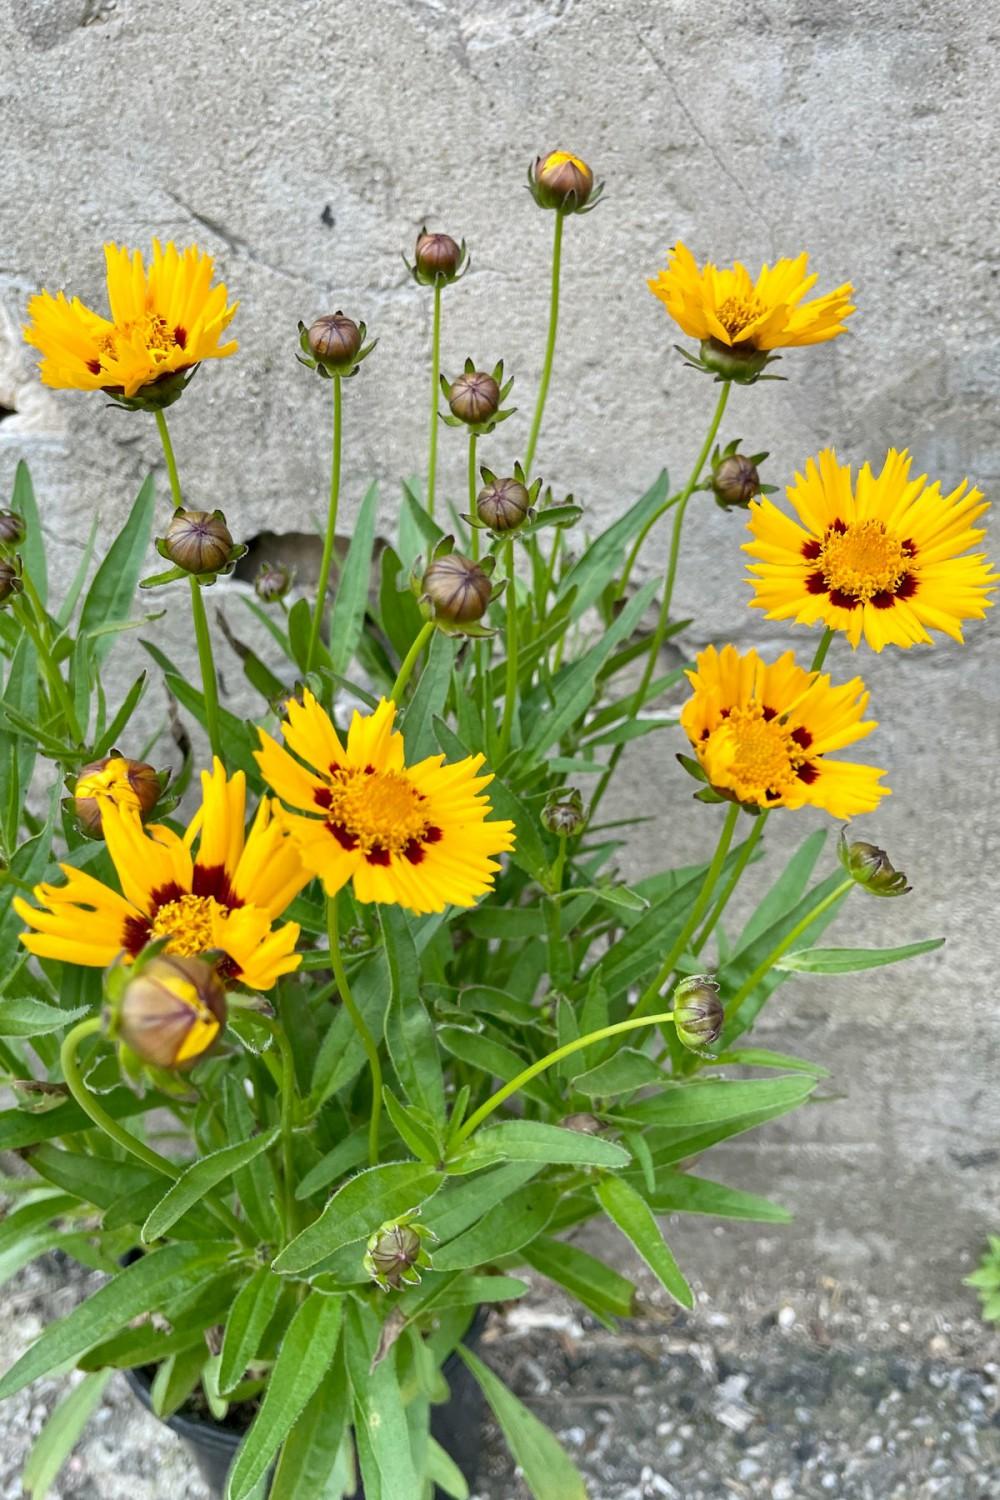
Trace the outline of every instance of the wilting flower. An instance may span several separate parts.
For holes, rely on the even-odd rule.
[[[878,897],[893,897],[908,893],[911,888],[904,873],[893,866],[886,851],[871,843],[860,841],[849,842],[843,829],[838,844],[838,859],[857,884]]]
[[[345,745],[321,704],[306,690],[303,703],[290,702],[283,732],[287,750],[260,729],[261,748],[255,755],[265,779],[284,801],[299,810],[282,816],[309,870],[321,877],[329,896],[351,881],[358,901],[398,904],[418,913],[440,912],[448,903],[467,908],[489,889],[499,865],[493,856],[513,848],[513,823],[486,819],[492,808],[482,793],[493,777],[476,775],[485,758],[479,754],[448,765],[440,754],[406,766],[403,736],[393,728],[396,704],[383,699],[374,713],[363,717],[355,711]]]
[[[845,332],[844,320],[854,309],[850,299],[853,289],[848,283],[819,298],[802,301],[818,278],[807,274],[808,256],[804,253],[794,260],[781,259],[773,266],[763,266],[755,282],[740,261],[725,270],[709,262],[701,269],[686,246],[679,241],[670,254],[669,265],[646,283],[684,333],[701,341],[701,365],[725,377],[747,382],[757,378],[774,349],[822,343]]]
[[[794,521],[767,499],[751,506],[748,524],[754,539],[743,548],[757,560],[752,567],[755,606],[765,610],[769,619],[794,619],[798,624],[819,624],[844,632],[855,648],[863,638],[877,652],[889,643],[906,649],[916,642],[932,643],[931,629],[962,642],[961,621],[984,618],[996,574],[983,554],[968,552],[985,534],[973,524],[989,508],[979,491],[964,481],[947,496],[924,476],[910,480],[910,454],[891,449],[878,476],[865,464],[853,484],[850,466],[839,463],[833,450],[825,450],[809,462],[786,493],[795,513]]]
[[[841,819],[873,810],[889,789],[878,784],[884,771],[866,765],[830,759],[830,753],[857,742],[878,726],[874,721],[862,721],[869,697],[860,678],[834,688],[828,675],[809,672],[797,665],[790,650],[769,666],[752,649],[742,656],[729,644],[721,653],[711,646],[697,656],[696,670],[686,673],[695,691],[682,710],[681,721],[711,787],[743,804],[764,808],[816,806]]]
[[[163,247],[154,239],[151,265],[146,269],[141,252],[105,244],[110,319],[89,309],[78,299],[44,291],[30,298],[28,309],[31,322],[24,329],[25,340],[41,352],[40,371],[43,384],[57,388],[104,391],[127,402],[139,396],[138,405],[166,405],[178,398],[195,366],[205,359],[226,357],[237,350],[236,342],[220,342],[236,311],[223,284],[212,285],[213,259],[193,246],[181,252],[172,242]]]
[[[246,778],[242,771],[230,778],[217,758],[212,772],[202,772],[202,803],[182,838],[163,824],[144,828],[135,812],[110,804],[102,808],[103,831],[122,893],[85,871],[69,865],[61,866],[66,884],[39,884],[33,892],[42,910],[17,897],[16,910],[33,931],[21,935],[23,944],[38,956],[86,966],[105,967],[121,954],[129,962],[152,940],[167,938],[166,952],[192,958],[219,953],[218,970],[223,979],[256,990],[269,989],[281,975],[297,968],[301,957],[293,952],[300,931],[296,923],[271,928],[309,877],[267,798],[262,801],[249,833],[245,835]]]
[[[114,753],[82,767],[73,788],[73,812],[89,832],[96,834],[102,829],[102,810],[109,803],[120,809],[135,811],[141,818],[150,813],[163,792],[163,782],[153,766]]]
[[[212,1047],[225,1023],[227,1010],[224,982],[212,963],[162,952],[136,967],[106,1011],[109,1034],[129,1048],[142,1063],[168,1069],[192,1065]]]

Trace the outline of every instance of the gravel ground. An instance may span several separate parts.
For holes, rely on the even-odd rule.
[[[997,1339],[973,1316],[952,1320],[867,1298],[856,1290],[827,1281],[795,1288],[778,1306],[762,1306],[750,1292],[701,1302],[693,1315],[675,1313],[650,1292],[644,1316],[612,1334],[544,1290],[491,1321],[482,1353],[541,1418],[556,1429],[586,1476],[591,1500],[831,1500],[995,1500],[1000,1493],[1000,1350]],[[209,1500],[178,1440],[139,1408],[121,1379],[114,1379],[81,1444],[51,1494],[52,1500]],[[37,1334],[44,1320],[67,1311],[85,1289],[88,1274],[49,1255],[26,1269],[4,1289],[0,1363],[5,1367]],[[4,1406],[0,1443],[0,1500],[17,1500],[24,1456],[65,1381],[42,1382]],[[484,1433],[477,1500],[527,1500],[497,1432],[488,1427]]]

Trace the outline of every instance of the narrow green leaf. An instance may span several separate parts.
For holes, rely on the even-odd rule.
[[[492,1370],[478,1359],[465,1345],[458,1344],[457,1353],[476,1378],[531,1492],[537,1500],[588,1500],[583,1479],[553,1434],[525,1407]]]
[[[444,1242],[454,1238],[482,1218],[487,1211],[516,1191],[541,1171],[542,1163],[510,1164],[457,1183],[450,1183],[432,1200],[420,1221],[433,1231],[439,1241]]]
[[[165,1360],[159,1367],[153,1381],[150,1393],[151,1404],[154,1412],[162,1421],[168,1421],[192,1394],[202,1378],[202,1371],[210,1356],[203,1340],[198,1340],[190,1346]]]
[[[744,949],[767,932],[769,928],[789,912],[801,899],[826,841],[827,830],[821,827],[807,836],[755,910],[740,936],[737,948]]]
[[[246,1500],[267,1470],[277,1450],[319,1387],[335,1356],[343,1319],[343,1299],[323,1296],[311,1291],[296,1311],[285,1334],[258,1414],[239,1451],[228,1478],[226,1500]]]
[[[150,1213],[140,1232],[143,1240],[147,1244],[163,1236],[178,1219],[216,1186],[272,1146],[280,1134],[280,1127],[275,1128],[247,1141],[239,1142],[200,1158],[185,1170]]]
[[[340,1456],[350,1417],[351,1395],[343,1360],[337,1357],[283,1444],[270,1489],[269,1500],[342,1500],[344,1486],[335,1487]]]
[[[624,564],[626,547],[650,517],[654,515],[668,495],[668,476],[664,470],[649,490],[603,533],[584,549],[579,559],[560,582],[559,595],[564,596],[571,590],[576,590],[572,613],[575,619],[597,600],[607,583],[619,575]]]
[[[661,1172],[657,1173],[656,1190],[651,1200],[653,1209],[659,1214],[683,1212],[760,1222],[789,1223],[793,1217],[788,1210],[764,1198],[681,1172]]]
[[[112,1372],[108,1370],[85,1376],[52,1411],[33,1445],[22,1472],[23,1493],[32,1500],[43,1500],[82,1434],[91,1416],[98,1406]]]
[[[945,942],[944,938],[920,941],[897,947],[878,949],[840,948],[815,948],[786,953],[775,965],[777,969],[786,971],[825,974],[850,973],[890,965],[940,948]]]
[[[412,700],[406,708],[401,727],[406,737],[407,757],[413,762],[435,753],[434,719],[443,712],[453,677],[458,641],[440,631],[434,631]]]
[[[285,1284],[267,1265],[259,1268],[241,1290],[233,1302],[225,1328],[218,1379],[219,1390],[223,1395],[231,1392],[242,1380],[248,1366],[256,1356],[262,1337],[283,1293]]]
[[[354,654],[361,631],[371,580],[371,564],[378,500],[378,487],[372,484],[363,499],[353,526],[350,545],[339,579],[330,623],[329,652],[334,672],[341,673],[346,671]]]
[[[436,1120],[443,1121],[445,1108],[441,1065],[433,1027],[420,998],[420,964],[410,924],[404,912],[399,907],[381,906],[379,912],[390,976],[390,1001],[385,1020],[385,1037],[396,1074],[411,1104],[423,1109]]]
[[[771,1068],[787,1071],[807,1073],[817,1078],[829,1077],[829,1070],[819,1064],[787,1054],[756,1048],[743,1048],[726,1052],[714,1058],[713,1067],[732,1065]]]
[[[587,1166],[620,1167],[630,1163],[629,1153],[612,1141],[540,1121],[510,1120],[496,1125],[480,1128],[472,1138],[472,1150],[462,1167],[468,1171],[470,1162],[481,1158],[484,1164],[503,1161],[532,1161],[547,1164],[571,1164]]]
[[[635,1312],[636,1289],[633,1283],[595,1257],[574,1244],[542,1235],[522,1251],[523,1257],[535,1270],[563,1288],[608,1325],[615,1317],[632,1317]]]
[[[88,1006],[67,1010],[30,997],[6,997],[0,998],[0,1037],[30,1037],[50,1034],[72,1025],[88,1013]]]
[[[607,1176],[595,1186],[596,1196],[607,1214],[630,1242],[664,1287],[683,1307],[690,1309],[694,1304],[693,1294],[663,1238],[653,1213],[647,1202],[633,1186],[622,1178]]]
[[[274,1270],[281,1274],[298,1274],[347,1245],[370,1235],[383,1223],[416,1208],[433,1195],[444,1179],[441,1173],[417,1162],[384,1164],[360,1173],[341,1186],[329,1201],[320,1216],[285,1247],[273,1263]]]
[[[427,1477],[452,1500],[469,1500],[469,1490],[466,1480],[451,1457],[431,1435],[428,1442],[427,1463]]]
[[[572,1081],[575,1089],[593,1098],[612,1097],[620,1093],[631,1092],[648,1084],[661,1084],[664,1079],[663,1069],[648,1055],[632,1048],[622,1047],[604,1062],[574,1077]]]
[[[109,548],[92,581],[81,610],[78,634],[83,635],[96,627],[128,621],[139,577],[148,550],[155,505],[154,478],[149,475],[141,487],[124,526]],[[91,643],[91,652],[96,662],[102,662],[115,643],[116,635],[111,632],[94,637]]]
[[[281,1225],[274,1201],[277,1190],[273,1162],[259,1155],[233,1173],[233,1183],[247,1220],[264,1243],[278,1243],[281,1233]],[[248,1140],[258,1125],[240,1077],[228,1072],[223,1081],[223,1117],[227,1136],[230,1141]]]
[[[681,1127],[711,1124],[779,1106],[787,1106],[805,1099],[815,1087],[815,1079],[797,1077],[758,1079],[742,1081],[710,1080],[666,1087],[657,1095],[631,1102],[624,1111],[630,1120],[638,1123],[666,1125]]]
[[[24,566],[29,575],[43,607],[47,600],[46,542],[28,464],[22,459],[17,463],[10,505],[11,509],[24,518],[26,525],[26,536],[20,548]]]
[[[414,1468],[405,1410],[396,1372],[394,1351],[371,1368],[381,1327],[372,1310],[352,1299],[348,1309],[345,1333],[345,1351],[349,1378],[353,1390],[359,1446],[364,1454],[362,1442],[365,1438],[378,1472],[383,1500],[420,1495],[420,1487]],[[365,1466],[366,1492],[370,1487]]]
[[[553,1215],[558,1199],[557,1192],[543,1184],[529,1183],[502,1201],[497,1201],[477,1223],[447,1243],[435,1248],[433,1256],[434,1269],[441,1271],[466,1269],[494,1262],[528,1244],[545,1229]]]

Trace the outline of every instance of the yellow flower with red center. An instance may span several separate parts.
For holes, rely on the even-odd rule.
[[[144,827],[135,811],[108,801],[101,807],[104,837],[120,883],[120,892],[84,870],[63,864],[64,884],[39,884],[33,893],[41,909],[18,897],[14,907],[32,930],[20,938],[32,954],[73,964],[104,967],[120,956],[131,961],[151,940],[167,938],[166,952],[189,958],[220,951],[219,974],[228,982],[259,990],[270,989],[280,976],[297,968],[302,958],[294,952],[300,929],[295,923],[272,926],[310,878],[268,799],[263,799],[248,834],[245,830],[246,778],[242,771],[229,778],[217,758],[212,772],[202,773],[202,804],[182,837],[163,824]]]
[[[695,693],[682,710],[680,722],[712,787],[742,803],[765,808],[818,806],[840,820],[874,810],[890,788],[878,785],[884,771],[869,766],[830,758],[830,754],[867,736],[878,725],[862,719],[869,698],[859,677],[836,688],[828,675],[802,669],[790,650],[772,664],[765,664],[754,649],[742,655],[730,644],[721,653],[711,646],[698,656],[695,670],[687,673]]]
[[[807,272],[808,256],[805,252],[794,260],[782,258],[773,266],[764,265],[754,281],[742,263],[721,269],[710,262],[700,269],[689,249],[679,241],[671,252],[667,267],[646,282],[654,296],[661,300],[676,323],[690,337],[731,348],[762,352],[828,341],[845,331],[844,321],[854,309],[850,299],[854,288],[848,283],[817,299],[803,300],[819,278]]]
[[[226,357],[237,350],[236,342],[220,342],[239,305],[229,304],[226,286],[212,283],[214,258],[192,246],[181,252],[172,242],[164,247],[154,239],[150,266],[146,268],[140,251],[105,244],[109,319],[87,307],[78,299],[44,291],[30,298],[24,338],[41,353],[40,371],[43,384],[59,389],[103,390],[131,398],[145,388],[193,367],[205,359]]]
[[[843,632],[855,648],[863,638],[877,652],[890,643],[905,648],[917,643],[932,643],[932,629],[961,642],[963,620],[984,618],[996,575],[983,553],[969,553],[985,534],[973,524],[989,508],[980,491],[963,482],[947,496],[924,475],[911,479],[909,453],[890,450],[879,475],[865,464],[853,484],[850,466],[839,463],[831,449],[808,462],[787,492],[795,520],[766,498],[751,504],[747,523],[754,539],[743,547],[756,561],[751,567],[754,606],[765,610],[768,619],[792,619],[806,625],[818,624]]]
[[[287,750],[260,729],[261,748],[255,755],[265,779],[287,805],[303,811],[284,813],[283,820],[299,848],[304,865],[321,878],[329,896],[351,882],[358,901],[400,905],[418,913],[438,912],[449,904],[466,907],[492,888],[494,874],[500,867],[494,856],[513,848],[513,823],[487,819],[492,807],[482,793],[493,777],[477,774],[485,759],[481,754],[447,765],[443,755],[432,755],[408,767],[405,762],[403,735],[394,729],[395,703],[383,699],[370,717],[355,713],[344,743],[324,709],[307,690],[302,703],[290,701],[283,734]]]

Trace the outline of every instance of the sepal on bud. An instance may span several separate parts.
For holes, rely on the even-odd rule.
[[[676,986],[673,996],[674,1024],[678,1039],[685,1048],[706,1055],[705,1050],[719,1039],[725,1020],[725,1012],[720,997],[718,983],[708,975],[696,975],[683,980]]]
[[[339,310],[334,313],[317,318],[308,328],[300,319],[298,325],[300,352],[296,356],[300,363],[313,370],[323,378],[331,378],[335,375],[348,379],[357,373],[361,363],[372,351],[378,342],[374,339],[366,345],[367,326],[364,322],[356,323]]]
[[[198,363],[160,377],[139,389],[132,397],[125,397],[123,387],[101,387],[102,392],[110,397],[112,403],[125,410],[153,412],[165,410],[179,399],[199,367]]]
[[[465,239],[459,244],[451,236],[441,233],[429,233],[424,225],[417,237],[413,265],[403,256],[404,264],[418,284],[443,286],[455,282],[465,274],[470,264]]]
[[[403,1285],[412,1286],[420,1283],[422,1270],[429,1268],[433,1262],[423,1241],[438,1238],[428,1227],[414,1222],[419,1209],[385,1223],[369,1237],[363,1262],[365,1271],[383,1291],[397,1290]]]
[[[513,414],[516,408],[501,409],[513,385],[513,377],[503,382],[503,360],[498,362],[491,373],[476,369],[473,359],[467,358],[461,375],[451,382],[444,376],[440,377],[441,388],[450,408],[450,415],[441,414],[441,420],[452,427],[463,427],[478,436],[489,434],[501,422]]]
[[[148,945],[130,967],[118,963],[108,973],[105,983],[106,1002],[103,1017],[107,1036],[123,1045],[142,1065],[168,1070],[192,1066],[214,1045],[226,1023],[227,1009],[224,984],[214,964],[203,958],[190,958],[164,952],[162,943]]]
[[[872,844],[860,841],[848,843],[845,830],[841,829],[838,845],[838,857],[844,868],[857,884],[872,894],[881,897],[896,897],[912,890],[904,873],[895,869],[884,850]]]
[[[175,565],[170,569],[140,581],[140,588],[156,587],[187,575],[193,575],[202,586],[210,586],[221,576],[230,574],[236,563],[248,550],[246,545],[234,542],[222,511],[204,512],[178,507],[174,512],[165,537],[156,539],[156,549],[162,557]]]
[[[550,833],[563,837],[572,837],[583,831],[587,823],[587,815],[584,809],[582,795],[578,789],[570,787],[552,793],[543,808],[540,816],[543,827]]]
[[[589,212],[596,206],[603,192],[604,183],[595,186],[592,169],[580,158],[560,149],[537,157],[528,167],[528,188],[539,207],[565,214]]]
[[[462,515],[471,526],[488,530],[496,537],[508,537],[534,522],[536,517],[534,506],[541,488],[541,478],[537,479],[529,486],[521,463],[515,463],[513,476],[499,478],[484,466],[480,471],[485,486],[477,496],[475,515]]]

